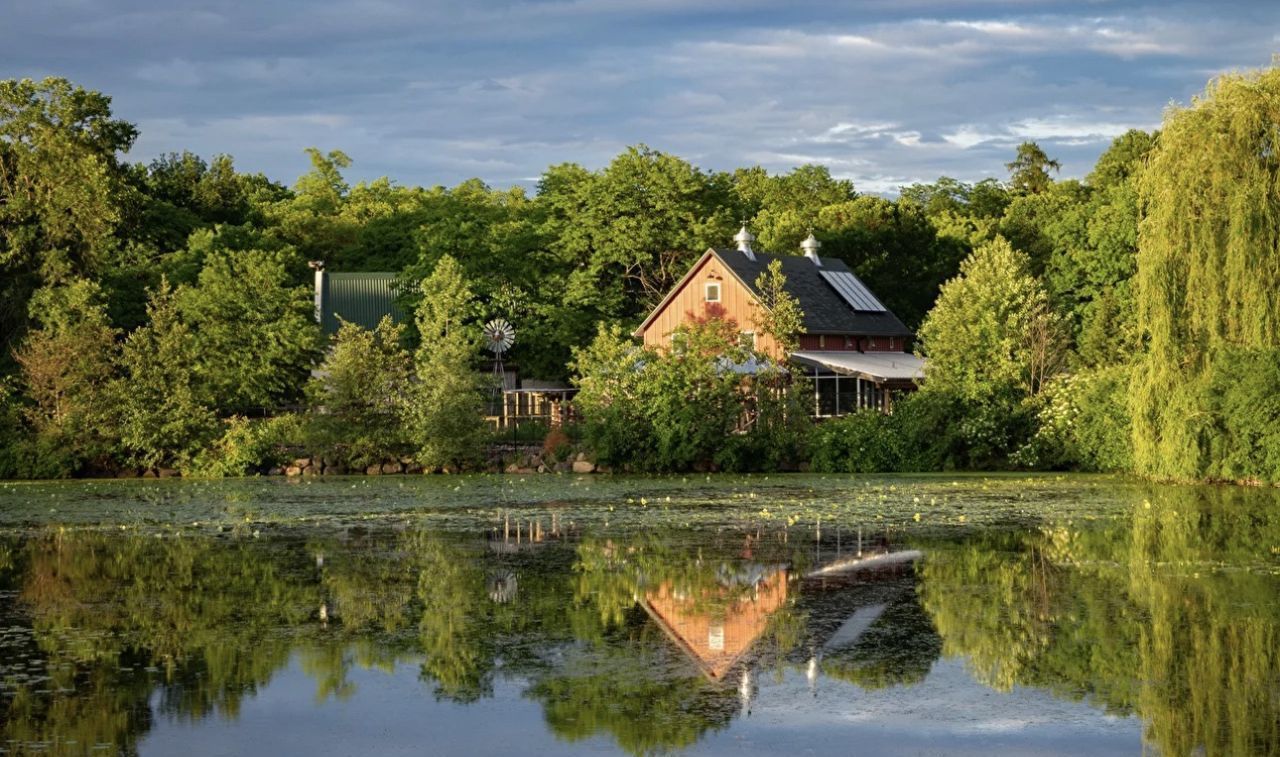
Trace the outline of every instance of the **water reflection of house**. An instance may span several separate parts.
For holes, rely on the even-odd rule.
[[[663,631],[712,681],[723,681],[768,628],[770,617],[785,606],[792,589],[800,587],[803,593],[838,593],[846,596],[829,607],[834,613],[816,613],[811,631],[820,654],[851,646],[881,617],[887,605],[902,593],[901,579],[911,575],[921,552],[914,550],[892,551],[883,543],[864,543],[859,537],[853,550],[822,554],[802,576],[794,575],[785,565],[765,566],[749,563],[734,571],[721,571],[715,588],[691,594],[678,590],[671,580],[647,591],[639,603]],[[817,658],[811,661],[811,675],[816,674]],[[796,587],[789,585],[794,578],[800,582]]]
[[[788,592],[788,572],[784,567],[759,570],[759,576],[750,582],[751,592],[736,596],[741,590],[741,584],[735,587],[733,582],[722,582],[718,588],[692,596],[676,590],[673,583],[669,581],[646,593],[641,604],[662,629],[699,667],[708,678],[719,682],[763,633],[768,625],[769,617],[785,604]]]

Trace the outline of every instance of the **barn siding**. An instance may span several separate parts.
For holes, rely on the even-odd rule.
[[[812,351],[853,351],[876,352],[900,352],[905,350],[905,340],[899,338],[881,337],[868,337],[833,335],[817,335],[808,334],[800,336],[799,345],[801,350]]]
[[[660,348],[669,347],[671,334],[682,324],[696,317],[706,317],[708,304],[704,298],[704,284],[714,281],[721,284],[721,311],[724,317],[737,323],[740,331],[756,333],[757,349],[775,359],[783,358],[775,340],[761,333],[754,320],[756,296],[732,274],[716,256],[708,255],[696,265],[691,274],[679,285],[663,308],[641,333],[645,346]],[[906,340],[900,337],[801,334],[798,339],[799,349],[809,351],[901,352],[906,350]]]
[[[404,323],[408,318],[395,301],[396,295],[397,275],[393,273],[370,272],[354,273],[335,273],[323,272],[322,326],[326,335],[336,334],[340,326],[340,319],[353,323],[367,329],[375,329],[383,316],[390,315],[395,323]]]
[[[759,333],[753,315],[755,296],[743,285],[713,256],[709,256],[696,268],[664,308],[642,333],[645,346],[658,347],[669,346],[671,333],[692,317],[703,317],[707,312],[707,304],[704,299],[704,284],[714,281],[721,284],[721,306],[724,317],[737,323],[739,331],[756,333],[757,350],[779,358],[776,342],[769,336]]]

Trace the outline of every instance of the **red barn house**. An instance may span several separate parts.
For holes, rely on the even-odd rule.
[[[634,332],[647,346],[667,346],[675,329],[688,320],[714,312],[736,322],[761,353],[779,361],[783,359],[811,374],[815,387],[814,415],[821,417],[844,414],[864,407],[891,411],[894,393],[915,389],[915,381],[923,377],[923,361],[905,350],[912,333],[865,285],[842,260],[818,257],[819,242],[811,235],[801,245],[804,255],[775,255],[752,250],[753,235],[744,227],[735,237],[737,249],[708,249]],[[778,344],[766,334],[757,334],[754,314],[763,305],[755,282],[773,260],[780,260],[788,293],[797,300],[803,313],[803,330],[798,339],[799,349],[783,356]]]

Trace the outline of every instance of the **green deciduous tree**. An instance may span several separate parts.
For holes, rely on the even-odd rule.
[[[107,402],[108,388],[114,374],[117,351],[116,331],[108,322],[102,290],[95,282],[76,278],[63,285],[47,287],[38,291],[31,301],[32,320],[38,327],[27,335],[16,355],[26,396],[32,401],[25,414],[42,446],[60,460],[45,472],[63,475],[73,472],[87,462],[104,464],[113,449],[113,424]]]
[[[549,207],[548,227],[552,252],[573,269],[568,282],[567,300],[611,318],[638,316],[657,303],[702,251],[731,237],[736,220],[730,203],[730,183],[726,176],[705,173],[684,160],[643,146],[629,148],[598,174],[567,166],[551,168],[540,185],[540,199]]]
[[[310,383],[308,394],[314,411],[312,421],[320,435],[325,457],[343,461],[348,466],[361,468],[407,452],[407,441],[402,424],[406,399],[409,395],[412,361],[402,342],[404,327],[394,325],[389,317],[384,317],[375,329],[369,330],[344,321],[335,338],[332,347],[316,377]]]
[[[118,245],[114,233],[121,218],[122,195],[127,192],[115,154],[129,150],[138,133],[131,124],[112,118],[110,98],[57,77],[36,82],[29,79],[0,81],[0,347],[6,354],[27,323],[26,302],[36,288],[98,273]]]
[[[185,467],[199,450],[216,435],[216,419],[197,373],[199,347],[190,329],[179,314],[175,293],[166,280],[152,293],[148,308],[149,323],[132,333],[124,344],[121,356],[122,377],[113,388],[122,445],[131,462],[143,468]]]
[[[1045,380],[1056,372],[1063,358],[1058,318],[1050,308],[1045,290],[1029,272],[1027,258],[1000,238],[979,248],[962,263],[960,275],[943,286],[938,301],[919,330],[920,347],[929,360],[925,387],[931,391],[949,391],[971,400],[1009,393],[1027,397],[1038,393]]]
[[[414,359],[416,379],[406,412],[406,419],[419,462],[428,468],[458,468],[478,462],[484,437],[483,404],[484,385],[474,365],[477,355],[479,334],[472,321],[475,311],[474,299],[460,266],[451,256],[443,256],[421,286],[422,300],[418,308],[416,322],[421,342]]]
[[[296,257],[286,252],[212,250],[205,260],[196,284],[177,292],[177,306],[182,318],[194,332],[196,373],[215,409],[224,414],[272,408],[298,400],[310,370],[319,357],[322,337],[314,318],[313,295],[307,287],[295,284]]]
[[[645,375],[659,357],[655,351],[639,346],[617,325],[607,326],[601,322],[594,340],[585,347],[575,350],[571,366],[579,392],[574,401],[583,418],[584,440],[601,463],[620,464],[649,459],[653,451],[653,437],[648,433],[643,396],[647,379]]]
[[[774,339],[784,355],[794,352],[798,343],[798,338],[803,329],[804,314],[797,300],[786,289],[786,279],[780,260],[773,260],[754,283],[759,295],[759,305],[754,304],[753,319],[760,331]]]
[[[943,286],[937,303],[918,332],[919,346],[929,360],[922,390],[911,404],[923,412],[906,414],[903,421],[915,435],[929,427],[916,428],[911,419],[928,420],[946,442],[929,441],[930,457],[978,467],[1005,466],[1010,455],[1024,445],[1034,429],[1035,397],[1064,364],[1065,348],[1061,324],[1038,280],[1029,273],[1027,257],[1010,246],[1004,239],[999,238],[978,248],[962,263],[960,275]]]

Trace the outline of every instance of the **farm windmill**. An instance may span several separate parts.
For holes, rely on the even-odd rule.
[[[486,348],[495,354],[494,373],[500,387],[505,385],[505,372],[503,366],[503,354],[515,343],[515,329],[509,322],[502,318],[495,318],[484,325],[483,331]]]

